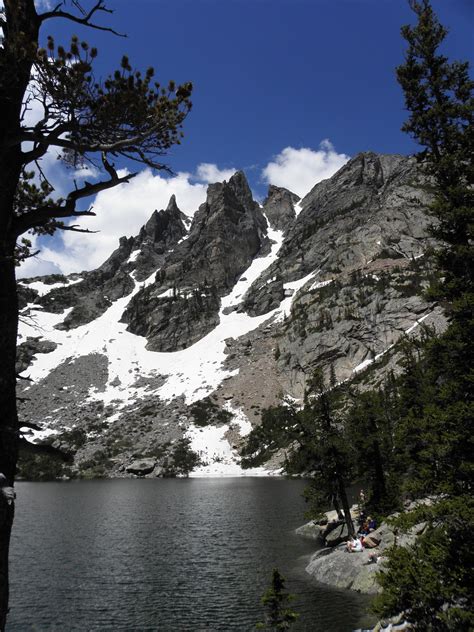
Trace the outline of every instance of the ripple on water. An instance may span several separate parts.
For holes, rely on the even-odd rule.
[[[272,568],[276,565],[287,579],[288,588],[298,596],[293,606],[302,616],[295,630],[317,632],[347,632],[359,626],[368,600],[348,592],[332,591],[313,583],[303,571],[308,557],[315,544],[294,535],[293,530],[303,522],[304,505],[301,495],[304,482],[279,479],[245,478],[227,479],[81,481],[65,483],[20,483],[17,487],[18,501],[12,544],[11,612],[7,632],[41,631],[148,632],[251,631],[263,615],[260,599],[269,582]]]

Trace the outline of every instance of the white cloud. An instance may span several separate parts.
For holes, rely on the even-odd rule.
[[[175,194],[179,208],[188,215],[192,215],[205,199],[207,186],[200,183],[190,183],[190,174],[182,173],[170,178],[155,175],[148,169],[139,174],[128,183],[99,193],[92,204],[96,217],[79,218],[80,227],[100,232],[90,235],[71,232],[61,233],[64,248],[60,251],[47,248],[43,249],[41,255],[43,259],[49,260],[58,265],[66,274],[77,271],[95,269],[116,249],[121,236],[135,236],[154,211],[166,208],[172,194]]]
[[[236,171],[236,169],[234,168],[220,170],[215,164],[207,163],[202,163],[197,167],[195,179],[199,181],[209,183],[221,182],[225,180],[229,180]]]
[[[307,148],[296,149],[292,147],[287,147],[270,162],[263,170],[262,174],[265,182],[287,188],[302,197],[308,193],[314,185],[322,180],[330,177],[349,160],[349,156],[337,153],[329,140],[323,140],[320,144],[318,151]]]
[[[57,263],[43,259],[41,256],[36,256],[30,258],[23,262],[16,276],[18,279],[23,278],[56,274],[62,274],[62,270]]]
[[[50,0],[35,0],[34,4],[35,4],[37,10],[48,10],[52,8],[52,1]]]
[[[17,278],[23,278],[53,274],[57,274],[62,272],[59,266],[51,261],[45,260],[41,253],[40,254],[25,260],[21,265],[16,274]],[[34,252],[38,250],[38,237],[31,234],[25,235],[31,243],[31,251]]]
[[[89,235],[65,231],[44,247],[38,257],[28,260],[22,265],[18,276],[32,276],[61,271],[66,274],[94,269],[106,260],[117,246],[120,236],[135,236],[154,210],[165,209],[171,196],[175,194],[179,208],[190,217],[206,199],[207,184],[229,179],[236,169],[221,169],[215,164],[201,163],[193,174],[184,172],[168,178],[145,169],[128,183],[99,193],[91,202],[96,216],[80,218],[76,223],[97,233]],[[287,147],[261,172],[266,182],[285,187],[302,196],[308,192],[317,182],[332,175],[350,158],[346,155],[337,153],[329,141],[323,141],[318,150]],[[52,176],[58,194],[65,194],[71,187],[73,177],[95,174],[86,171],[73,173],[65,170],[52,154],[44,156],[43,165],[48,176]]]

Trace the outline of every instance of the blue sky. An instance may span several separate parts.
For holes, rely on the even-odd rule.
[[[116,9],[114,14],[100,20],[129,35],[126,39],[54,21],[56,41],[66,41],[73,32],[99,48],[98,73],[103,75],[117,66],[122,54],[126,52],[134,66],[141,68],[154,65],[159,80],[193,81],[194,85],[193,109],[185,123],[183,145],[170,151],[166,161],[176,173],[194,174],[189,180],[190,184],[206,183],[206,178],[198,179],[197,168],[204,162],[215,166],[215,175],[237,168],[245,169],[256,196],[264,197],[270,173],[279,174],[288,166],[290,177],[274,183],[290,185],[296,173],[312,166],[299,151],[303,148],[319,152],[324,163],[329,145],[319,146],[327,138],[334,148],[331,165],[335,168],[348,157],[365,150],[407,154],[417,150],[413,141],[399,130],[405,116],[403,96],[395,78],[394,68],[402,62],[405,44],[400,35],[400,26],[414,19],[405,0],[133,0],[109,0],[108,5]],[[432,4],[442,23],[451,29],[444,49],[449,58],[474,60],[473,38],[474,4],[471,0],[433,0]],[[305,194],[308,180],[296,181],[295,187]],[[281,166],[280,172],[268,170],[269,163]],[[189,204],[195,203],[199,196],[191,196]],[[315,167],[315,181],[322,178]],[[294,153],[281,154],[289,146]],[[145,196],[144,205],[153,203]]]
[[[405,0],[134,0],[109,0],[117,11],[108,21],[129,37],[125,40],[88,31],[87,38],[98,43],[101,66],[108,69],[119,60],[123,50],[137,66],[153,65],[162,79],[191,80],[195,84],[194,109],[185,126],[186,140],[169,160],[176,170],[191,170],[198,162],[210,162],[225,166],[263,165],[286,146],[317,146],[322,139],[329,138],[338,150],[351,155],[364,150],[408,153],[414,148],[409,138],[398,130],[405,116],[402,95],[394,76],[394,68],[402,61],[404,46],[399,27],[413,18]],[[446,50],[451,58],[473,58],[474,3],[470,0],[440,0],[432,2],[442,22],[450,27]]]

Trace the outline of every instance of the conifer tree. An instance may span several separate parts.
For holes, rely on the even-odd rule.
[[[259,465],[269,459],[271,455],[281,449],[286,449],[285,471],[290,474],[306,474],[310,481],[305,493],[309,506],[309,513],[312,517],[319,516],[331,503],[341,519],[345,520],[350,536],[355,534],[346,487],[352,476],[352,465],[349,443],[344,435],[344,420],[340,409],[341,401],[341,390],[337,387],[331,388],[326,384],[321,371],[316,371],[309,382],[303,408],[299,409],[289,401],[284,405],[268,408],[263,412],[261,425],[252,430],[241,453],[243,457],[242,464],[245,468]]]
[[[88,232],[72,222],[95,213],[83,201],[102,191],[130,181],[137,173],[121,173],[116,161],[121,159],[156,169],[167,169],[160,159],[172,145],[180,142],[182,124],[191,106],[191,83],[159,85],[150,66],[144,73],[133,69],[127,57],[123,57],[117,70],[101,81],[94,77],[94,63],[98,50],[73,35],[68,45],[57,43],[52,36],[43,36],[44,27],[59,20],[117,34],[113,29],[102,25],[96,18],[113,13],[104,0],[65,0],[53,3],[50,9],[41,12],[34,0],[2,0],[0,13],[1,44],[0,50],[0,355],[2,362],[0,377],[0,630],[4,630],[8,608],[8,555],[10,535],[14,515],[13,486],[18,453],[19,429],[16,401],[16,350],[18,319],[18,304],[15,267],[19,260],[31,254],[27,233],[50,234],[57,230]],[[81,184],[73,182],[70,191],[63,197],[55,196],[51,185],[44,178],[39,161],[52,149],[61,152],[62,162],[74,168],[92,164],[98,176]],[[33,105],[40,111],[39,119],[31,123],[26,115]]]
[[[385,514],[397,507],[399,500],[399,486],[394,475],[394,450],[393,431],[398,411],[393,397],[394,385],[385,384],[383,388],[376,391],[369,391],[358,394],[355,400],[348,410],[346,424],[346,433],[350,438],[350,444],[353,450],[358,475],[367,482],[368,490],[366,502],[366,508],[372,513],[378,513]]]
[[[473,294],[474,284],[473,222],[474,192],[472,186],[474,182],[474,101],[473,92],[474,82],[469,78],[469,62],[450,62],[439,50],[447,34],[447,29],[440,24],[428,0],[410,0],[410,5],[419,20],[415,26],[404,25],[401,32],[408,44],[405,63],[397,68],[397,78],[404,92],[406,107],[410,114],[402,129],[411,135],[424,149],[419,155],[425,169],[432,178],[436,199],[430,210],[435,220],[431,233],[442,242],[437,254],[437,259],[444,276],[438,287],[433,289],[433,295],[440,299],[452,301],[467,293]]]
[[[428,0],[411,0],[410,5],[418,20],[415,26],[403,26],[402,33],[408,44],[405,63],[397,69],[397,77],[404,91],[409,117],[402,129],[412,135],[424,149],[419,156],[433,183],[435,198],[430,210],[434,220],[431,231],[440,243],[435,255],[442,278],[430,290],[431,297],[441,301],[450,321],[447,332],[426,345],[423,372],[429,375],[429,380],[421,379],[426,389],[419,389],[419,409],[414,413],[421,422],[419,460],[425,462],[426,488],[436,491],[458,493],[464,490],[471,473],[469,452],[472,447],[472,419],[474,415],[474,393],[472,378],[474,350],[474,128],[474,83],[469,76],[468,62],[450,62],[439,50],[448,32],[439,22]],[[413,368],[405,374],[404,386],[417,370]]]
[[[294,597],[285,590],[285,579],[280,573],[278,569],[274,568],[272,574],[272,580],[271,585],[262,597],[261,600],[266,609],[265,622],[256,623],[256,629],[269,630],[276,632],[289,629],[297,619],[299,615],[289,607],[289,603]]]
[[[399,521],[406,527],[423,520],[426,524],[426,531],[411,550],[394,549],[380,581],[384,589],[376,604],[378,614],[389,615],[403,611],[416,630],[451,630],[472,629],[474,625],[472,581],[467,567],[472,566],[472,552],[468,542],[474,526],[473,483],[473,447],[474,394],[473,390],[474,326],[474,274],[473,230],[474,220],[473,159],[473,83],[468,76],[468,63],[450,62],[438,50],[448,32],[437,19],[428,0],[411,0],[410,5],[418,19],[416,26],[403,26],[402,33],[408,44],[406,62],[396,70],[410,115],[403,129],[413,135],[424,148],[420,156],[424,168],[432,180],[435,200],[430,210],[434,220],[431,232],[441,242],[435,254],[441,275],[440,281],[429,290],[431,297],[441,301],[450,320],[446,333],[425,343],[421,357],[408,357],[401,380],[400,397],[402,418],[398,431],[398,445],[406,444],[408,490],[417,497],[435,494],[430,504],[421,506]]]

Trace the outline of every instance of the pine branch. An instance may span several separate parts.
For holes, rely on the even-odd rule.
[[[60,138],[60,135],[72,130],[70,123],[64,123],[60,125],[52,132],[46,136],[35,128],[31,129],[24,129],[20,131],[19,135],[13,138],[9,141],[8,145],[13,146],[23,142],[30,142],[38,144],[38,148],[30,151],[23,154],[24,162],[30,162],[35,159],[44,155],[49,147],[53,146],[58,147],[82,154],[97,152],[114,153],[122,150],[131,149],[138,153],[137,146],[151,136],[165,127],[164,123],[161,121],[148,128],[143,132],[134,136],[122,138],[113,142],[105,143],[89,143],[72,141],[66,138]]]

